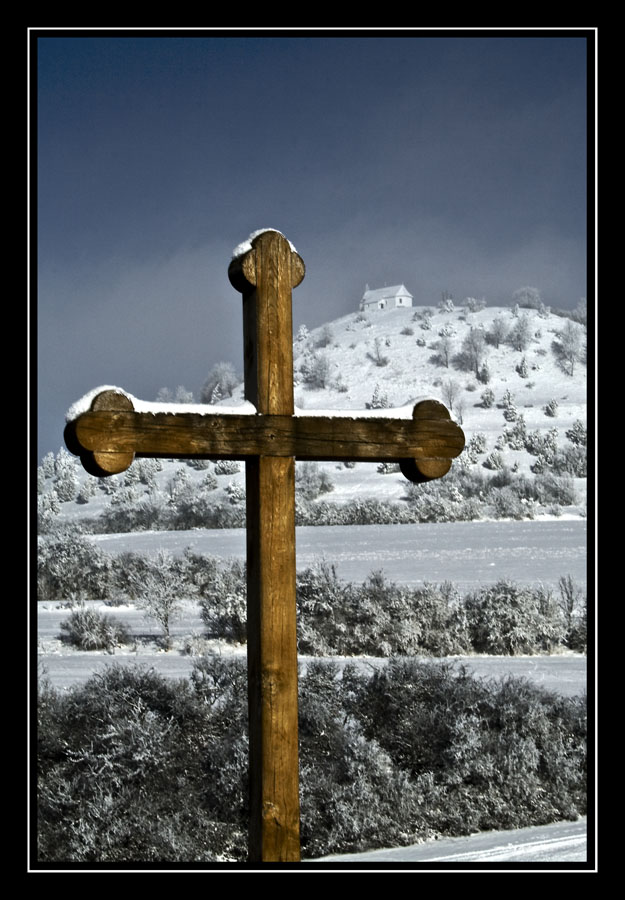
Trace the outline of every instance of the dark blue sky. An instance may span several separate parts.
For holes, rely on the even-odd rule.
[[[211,365],[225,358],[242,369],[240,297],[226,279],[231,250],[257,228],[276,227],[294,243],[307,265],[306,279],[294,292],[294,321],[312,327],[356,309],[364,288],[404,282],[419,304],[435,305],[445,289],[457,299],[484,295],[489,305],[507,305],[518,286],[538,286],[547,305],[571,308],[586,294],[588,139],[594,124],[587,122],[587,38],[571,30],[566,36],[344,36],[256,37],[132,35],[50,36],[37,40],[37,202],[39,455],[62,446],[63,416],[73,401],[98,384],[115,384],[148,401],[163,386],[184,385],[197,395]]]

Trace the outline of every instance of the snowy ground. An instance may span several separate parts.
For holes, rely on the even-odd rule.
[[[582,589],[587,583],[587,520],[558,518],[535,521],[462,522],[429,524],[300,527],[296,531],[297,569],[303,569],[322,559],[337,566],[338,577],[348,581],[362,581],[374,570],[382,569],[390,580],[404,584],[453,582],[461,590],[470,590],[479,585],[506,579],[525,584],[543,584],[555,589],[561,576],[570,575]],[[190,531],[158,532],[137,532],[123,535],[105,534],[88,536],[103,550],[110,553],[129,551],[148,554],[164,549],[176,554],[188,547],[195,552],[225,558],[245,558],[245,529],[206,530],[198,529]]]
[[[342,862],[352,871],[361,863],[366,863],[367,870],[375,869],[377,865],[382,869],[390,864],[390,868],[399,863],[409,863],[419,867],[425,864],[428,870],[438,870],[436,864],[440,864],[440,871],[458,868],[458,864],[471,863],[471,869],[477,864],[482,871],[493,863],[497,869],[503,862],[514,862],[523,864],[522,871],[527,871],[528,863],[539,863],[543,865],[551,863],[578,863],[587,861],[587,821],[585,817],[575,822],[564,822],[509,831],[486,832],[465,837],[441,839],[407,847],[383,849],[353,854],[329,856],[313,861],[325,865],[331,862],[333,870],[339,868]]]
[[[556,592],[559,577],[570,574],[577,586],[586,587],[586,521],[578,519],[535,522],[477,522],[428,525],[307,527],[297,529],[297,563],[300,570],[323,558],[337,565],[338,577],[361,583],[372,570],[382,569],[391,580],[407,584],[453,582],[462,592],[506,578],[521,583],[541,583]],[[194,658],[184,651],[191,638],[199,652],[203,649],[220,653],[245,653],[244,648],[202,639],[203,623],[196,603],[187,602],[181,619],[173,625],[174,648],[166,654],[158,644],[159,628],[134,607],[99,607],[128,626],[135,639],[134,645],[116,651],[115,656],[101,652],[81,652],[60,641],[60,623],[71,613],[52,604],[38,603],[38,655],[53,686],[63,689],[81,682],[112,661],[136,662],[151,665],[168,677],[188,677]],[[177,532],[144,532],[120,535],[95,535],[91,538],[106,552],[116,553],[128,550],[148,554],[164,549],[180,554],[185,548],[223,558],[245,557],[245,533],[240,529]],[[547,657],[468,657],[461,660],[480,676],[520,675],[567,695],[582,693],[586,688],[587,658],[573,653]]]

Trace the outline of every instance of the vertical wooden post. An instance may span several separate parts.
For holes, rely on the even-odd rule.
[[[250,808],[249,861],[296,861],[300,860],[299,815],[298,702],[295,581],[296,577],[295,540],[295,457],[257,455],[246,461],[247,527],[249,748],[250,756]],[[294,415],[291,289],[303,279],[304,265],[281,234],[272,231],[262,233],[252,242],[252,249],[233,267],[244,274],[244,282],[231,274],[233,283],[243,294],[245,377],[245,397],[255,405],[259,414]]]

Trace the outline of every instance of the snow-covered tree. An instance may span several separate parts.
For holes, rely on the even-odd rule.
[[[55,490],[51,490],[39,495],[37,499],[37,506],[38,526],[41,533],[48,531],[54,518],[61,512],[61,504]]]
[[[300,366],[300,371],[304,382],[313,388],[322,389],[328,386],[331,378],[331,370],[330,363],[326,355],[322,353],[309,353],[305,357]]]
[[[450,336],[444,334],[436,343],[435,348],[438,352],[438,356],[442,364],[447,368],[449,368],[450,361],[452,356],[454,344]]]
[[[464,301],[464,305],[467,311],[473,313],[483,310],[486,306],[486,301],[484,297],[479,299],[472,297],[467,297]]]
[[[295,339],[297,343],[302,344],[306,343],[310,336],[309,330],[305,324],[302,324],[299,328]]]
[[[512,421],[516,420],[518,414],[514,399],[509,389],[506,389],[502,398],[502,404],[504,411],[504,418],[508,421]]]
[[[508,333],[507,342],[516,350],[521,352],[527,349],[532,338],[532,331],[528,316],[524,314],[517,317],[515,323]]]
[[[564,371],[568,374],[574,376],[575,364],[582,359],[583,344],[581,327],[577,324],[567,319],[563,328],[558,332],[556,341],[554,341],[553,348],[556,355],[559,360]]]
[[[240,378],[237,374],[233,365],[229,362],[222,361],[217,363],[212,367],[202,388],[200,394],[200,399],[202,403],[214,403],[213,393],[218,385],[219,387],[221,398],[231,396],[236,388],[241,382]]]
[[[517,305],[521,308],[540,309],[542,305],[542,301],[540,292],[537,288],[530,286],[522,286],[513,293],[512,298],[513,303]]]
[[[374,409],[389,408],[390,405],[387,394],[382,392],[378,383],[376,383],[372,397],[370,402],[366,404],[366,408]]]
[[[492,389],[488,388],[482,392],[481,397],[481,404],[483,408],[488,409],[492,408],[495,402],[495,395]]]
[[[188,390],[182,385],[181,385],[176,388],[175,397],[175,402],[180,403],[194,403],[194,397],[193,392]]]
[[[323,326],[315,342],[315,346],[319,348],[323,348],[329,346],[333,342],[334,338],[332,330],[330,326],[327,324]]]
[[[42,471],[45,478],[50,478],[54,476],[55,472],[55,458],[53,452],[49,452],[43,457],[42,462],[40,467]]]
[[[169,482],[167,488],[171,503],[174,504],[191,489],[191,479],[187,469],[182,467],[177,469],[174,475]]]
[[[172,555],[166,551],[160,549],[146,569],[139,574],[135,575],[133,587],[137,605],[147,617],[156,621],[162,630],[165,649],[171,649],[171,626],[182,613],[182,600],[194,592],[194,586],[187,582],[176,565]]]
[[[77,502],[83,504],[87,503],[95,495],[97,488],[97,483],[96,479],[90,476],[87,476],[79,490],[77,496]]]
[[[56,475],[54,483],[57,494],[59,498],[62,502],[69,502],[75,499],[79,484],[77,475],[75,458],[62,448],[59,452],[55,461],[55,471]]]
[[[447,379],[441,386],[441,391],[443,399],[447,407],[452,411],[457,400],[462,390],[461,385],[453,379]]]
[[[480,378],[480,370],[483,365],[486,352],[486,338],[483,329],[473,326],[463,340],[462,345],[461,354],[463,366],[474,372],[476,377]]]

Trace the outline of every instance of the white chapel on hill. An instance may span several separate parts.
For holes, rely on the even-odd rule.
[[[391,309],[399,307],[411,307],[413,302],[413,297],[408,291],[404,284],[370,290],[367,284],[365,292],[360,303],[360,311],[376,309]]]

